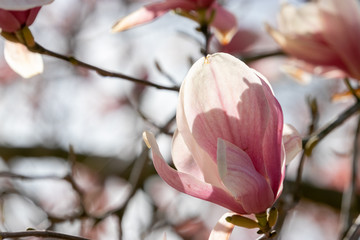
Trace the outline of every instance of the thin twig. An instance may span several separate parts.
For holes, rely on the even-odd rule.
[[[124,74],[112,72],[102,69],[79,60],[72,56],[66,56],[49,50],[36,43],[34,47],[28,47],[29,50],[33,52],[57,58],[68,62],[76,66],[78,66],[91,70],[95,71],[97,73],[102,76],[119,78],[134,82],[134,83],[141,84],[153,87],[160,89],[174,91],[179,91],[179,87],[175,86],[174,87],[170,87],[164,86],[144,80],[135,78]]]
[[[360,236],[360,215],[358,215],[358,216],[354,223],[349,230],[343,240],[359,240]]]
[[[1,239],[12,238],[31,237],[53,238],[59,239],[72,240],[89,240],[89,239],[81,237],[70,235],[65,234],[51,231],[46,231],[32,230],[28,230],[30,231],[12,232],[0,232],[0,235]]]
[[[145,181],[150,175],[154,174],[152,170],[154,169],[152,165],[150,171],[147,163],[148,161],[148,154],[149,150],[145,145],[140,155],[134,162],[132,165],[131,171],[128,180],[132,187],[132,189],[123,205],[104,214],[103,216],[96,218],[97,223],[98,222],[111,215],[116,214],[119,218],[121,220],[125,212],[125,210],[128,204],[137,191],[138,189],[142,187]],[[157,135],[164,132],[168,132],[174,121],[176,117],[175,113],[162,127],[159,127],[159,131],[155,134]],[[122,230],[120,226],[120,237],[122,234]]]
[[[344,78],[344,81],[347,87],[357,101],[360,101],[360,99],[356,92],[356,90],[352,87],[350,82],[348,78],[346,78],[348,77]]]
[[[353,156],[351,166],[351,179],[350,184],[346,191],[344,191],[341,210],[342,230],[342,237],[344,237],[351,226],[353,220],[357,202],[355,197],[356,195],[357,184],[356,184],[358,169],[358,164],[360,153],[359,145],[360,143],[360,116],[359,118],[354,140]]]
[[[286,216],[286,212],[294,207],[300,198],[300,188],[303,188],[301,183],[304,160],[306,156],[311,154],[313,148],[324,138],[331,132],[335,129],[342,124],[352,116],[360,111],[360,101],[357,101],[356,103],[347,109],[343,112],[335,119],[330,122],[321,128],[315,131],[308,137],[303,139],[303,146],[304,150],[299,164],[297,178],[291,192],[288,192],[288,194],[292,193],[293,198],[289,201],[286,196],[287,194],[283,194],[279,202],[279,220],[276,226],[276,230],[280,230],[284,222]],[[315,130],[312,123],[309,127],[309,131]]]
[[[295,181],[294,186],[290,188],[289,184],[284,183],[284,192],[278,202],[278,210],[279,214],[277,223],[274,230],[278,233],[280,232],[286,218],[288,210],[293,209],[299,201],[301,197],[302,178],[305,161],[306,157],[305,148],[301,156],[297,170],[296,180]],[[319,117],[317,103],[315,98],[313,99],[309,97],[307,100],[311,116],[311,121],[308,127],[308,135],[312,134],[316,129]],[[274,238],[278,238],[279,234]],[[287,196],[291,196],[290,198]]]
[[[306,156],[306,149],[304,149],[301,156],[297,172],[295,184],[295,187],[293,191],[293,204],[297,204],[301,197],[301,189],[300,185],[302,180],[303,170],[305,162]],[[317,127],[317,125],[319,118],[318,106],[315,97],[314,99],[308,98],[308,103],[311,115],[311,122],[308,128],[308,135],[312,135]]]
[[[160,73],[170,81],[171,83],[176,85],[177,83],[173,77],[163,69],[159,62],[155,60],[155,66],[156,68],[159,72]]]
[[[313,148],[325,137],[336,128],[346,121],[347,120],[356,113],[360,112],[360,101],[358,102],[357,102],[342,113],[335,119],[316,131],[311,135],[308,137],[303,139],[303,145],[307,155],[311,154]]]
[[[65,179],[61,177],[51,176],[27,176],[10,172],[5,171],[1,171],[0,174],[0,178],[8,178],[24,180],[42,180],[46,179],[57,180],[63,180]]]
[[[276,50],[276,51],[269,52],[257,54],[255,56],[254,54],[248,55],[244,55],[239,58],[243,61],[243,62],[248,63],[265,58],[277,56],[284,56],[285,54],[284,52],[280,50]]]
[[[198,30],[200,32],[204,35],[205,40],[205,44],[203,49],[201,51],[205,57],[209,54],[209,50],[210,42],[212,36],[209,25],[208,23],[205,23],[199,27]]]

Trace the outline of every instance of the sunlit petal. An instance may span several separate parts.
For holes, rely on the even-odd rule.
[[[21,44],[5,41],[4,55],[5,59],[8,64],[14,71],[20,75],[25,78],[29,78],[39,74],[43,72],[44,67],[42,58],[40,54],[29,52],[25,46]]]
[[[283,141],[286,154],[286,164],[290,163],[291,160],[295,158],[295,157],[302,149],[302,140],[301,136],[297,130],[291,125],[289,124],[285,124],[283,130]]]
[[[192,8],[194,4],[188,1],[181,0],[179,1],[168,1],[160,2],[148,5],[141,8],[132,13],[125,17],[117,21],[112,28],[112,32],[118,32],[126,30],[131,28],[151,21],[161,16],[171,10],[178,8],[186,8],[184,9]]]
[[[183,83],[180,92],[182,96],[179,103],[183,105],[184,114],[178,111],[181,116],[185,114],[186,118],[178,121],[178,124],[186,125],[181,121],[186,120],[192,135],[199,146],[206,151],[216,163],[217,138],[221,138],[234,144],[247,152],[251,158],[257,171],[265,176],[271,172],[268,176],[275,193],[281,178],[281,168],[282,164],[281,153],[282,114],[280,106],[267,83],[243,63],[231,55],[222,53],[212,55],[207,58],[198,60],[190,70]]]
[[[211,232],[210,237],[209,235],[209,240],[227,240],[229,239],[234,227],[235,226],[227,221],[226,222],[226,217],[229,217],[233,215],[235,213],[225,213],[219,220]]]
[[[188,148],[184,142],[183,138],[180,133],[176,130],[173,137],[172,146],[172,155],[174,164],[177,170],[191,175],[199,179],[200,180],[204,181],[204,176]]]
[[[243,209],[228,192],[223,189],[219,188],[207,183],[201,181],[194,177],[190,175],[185,173],[179,172],[172,168],[166,163],[161,154],[158,146],[155,139],[154,135],[148,132],[144,132],[143,136],[145,141],[147,145],[151,147],[154,165],[156,170],[162,179],[169,185],[179,191],[198,198],[209,201],[229,209],[238,213],[245,213]]]
[[[225,185],[239,202],[241,203],[245,211],[249,213],[260,213],[265,211],[270,206],[271,206],[274,200],[274,195],[269,185],[269,184],[263,176],[257,172],[249,156],[242,150],[236,146],[224,140],[219,138],[217,150],[218,152],[218,166],[221,177]]]

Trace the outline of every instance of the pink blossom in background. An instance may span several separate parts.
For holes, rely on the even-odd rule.
[[[15,32],[25,26],[30,26],[34,22],[37,15],[42,5],[49,4],[54,0],[4,0],[0,2],[0,27],[2,31],[9,32]]]
[[[141,8],[127,16],[118,20],[112,29],[113,32],[117,32],[126,30],[141,24],[149,22],[172,10],[179,12],[179,14],[198,22],[201,24],[208,21],[213,13],[215,13],[214,20],[209,24],[213,27],[216,38],[223,44],[229,43],[237,30],[237,21],[234,15],[221,6],[214,0],[204,0],[200,1],[186,0],[167,0],[165,1],[152,3]]]
[[[219,50],[217,51],[228,53],[234,55],[240,55],[244,53],[250,49],[258,39],[259,35],[254,31],[249,29],[238,29],[237,31],[231,40],[228,44],[224,45],[219,42],[218,41],[215,47]]]
[[[226,53],[218,53],[201,59],[194,64],[187,75],[180,89],[180,97],[177,112],[177,125],[178,129],[173,136],[172,155],[176,170],[167,165],[161,154],[154,136],[148,132],[143,133],[145,141],[152,149],[153,160],[155,168],[164,181],[179,191],[214,203],[229,209],[239,214],[261,213],[271,206],[281,193],[285,167],[285,161],[287,153],[293,156],[295,151],[299,152],[299,145],[283,141],[283,114],[280,106],[273,93],[268,81],[261,75],[236,58]],[[287,139],[295,139],[288,136]]]
[[[310,2],[298,7],[288,4],[284,4],[278,17],[278,30],[268,26],[267,27],[269,33],[286,53],[296,58],[307,62],[315,66],[312,68],[320,74],[325,74],[329,71],[333,72],[335,68],[342,71],[342,75],[337,72],[336,76],[348,76],[360,80],[360,48],[359,44],[360,34],[360,9],[358,1],[354,0],[321,0],[314,2]],[[315,68],[319,67],[323,69]]]

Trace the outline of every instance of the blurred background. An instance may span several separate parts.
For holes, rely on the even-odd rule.
[[[147,149],[142,140],[142,131],[149,130],[156,133],[164,157],[171,163],[170,147],[172,133],[176,127],[174,119],[178,95],[176,91],[162,90],[120,79],[101,76],[93,72],[44,55],[45,73],[30,79],[23,79],[11,70],[1,55],[0,65],[0,231],[22,231],[28,228],[48,229],[95,239],[145,239],[162,239],[165,232],[169,240],[206,240],[210,232],[226,209],[185,195],[170,188],[157,176]],[[203,36],[195,30],[198,24],[171,12],[149,24],[116,34],[110,33],[111,27],[117,20],[153,0],[56,0],[51,4],[43,7],[31,29],[37,42],[48,49],[66,55],[71,55],[82,61],[113,72],[118,72],[166,86],[179,86],[193,62],[202,57],[200,50],[204,43]],[[282,3],[277,0],[228,0],[220,2],[238,18],[239,32],[228,46],[222,46],[213,38],[209,52],[226,51],[244,60],[268,78],[283,109],[286,122],[295,126],[304,137],[308,135],[308,128],[312,121],[308,99],[316,99],[319,117],[317,126],[322,126],[355,102],[351,97],[334,99],[334,95],[347,89],[342,80],[334,79],[324,79],[304,73],[293,74],[287,67],[291,60],[280,53],[278,47],[265,31],[264,22],[276,27],[276,16]],[[297,239],[320,240],[338,239],[341,230],[340,217],[341,195],[350,182],[350,170],[356,119],[352,118],[321,142],[306,161],[303,174],[302,197],[298,205],[288,211],[280,235],[282,239],[293,240]],[[286,201],[287,187],[291,185],[296,177],[299,160],[298,156],[288,167],[283,201]],[[236,228],[230,239],[253,239],[257,237],[256,231]],[[256,59],[264,54],[272,55]],[[290,1],[297,4],[305,1]],[[0,40],[1,49],[5,41]]]

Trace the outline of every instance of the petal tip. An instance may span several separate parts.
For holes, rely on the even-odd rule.
[[[145,131],[144,131],[142,135],[144,141],[146,145],[149,149],[151,148],[151,144],[150,143],[154,137],[152,133]]]

